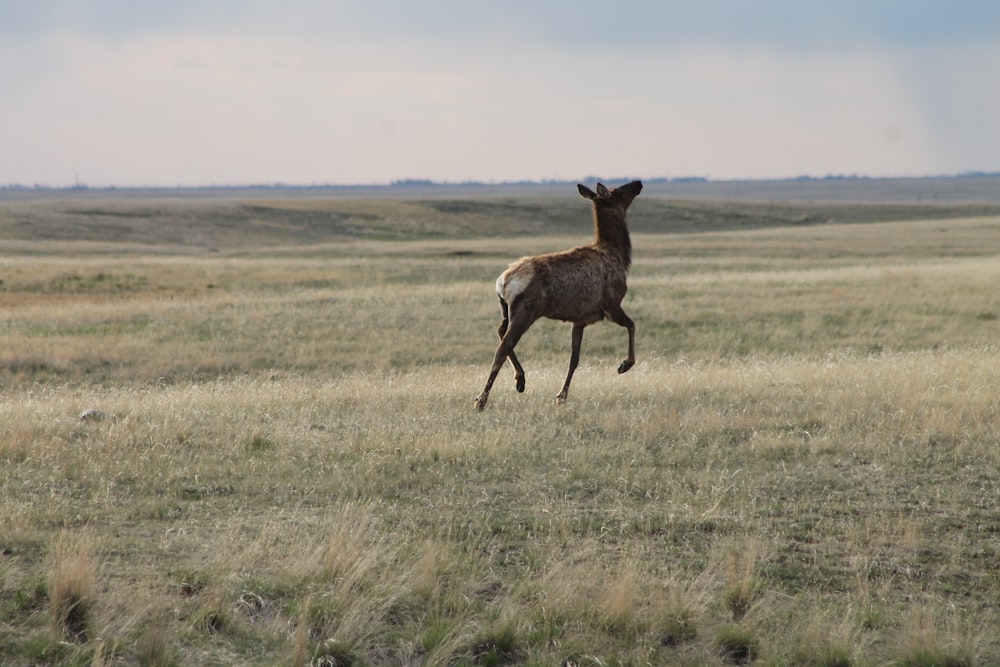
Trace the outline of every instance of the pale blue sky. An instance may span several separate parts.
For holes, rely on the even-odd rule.
[[[1000,3],[991,1],[845,0],[822,2],[692,0],[576,1],[403,1],[103,0],[0,0],[0,183],[67,185],[78,179],[92,185],[181,185],[269,183],[384,183],[395,179],[426,178],[442,181],[704,176],[717,179],[839,174],[917,175],[1000,169]]]

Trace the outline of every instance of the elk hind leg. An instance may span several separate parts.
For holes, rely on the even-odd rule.
[[[475,408],[480,411],[486,406],[489,393],[499,371],[507,358],[511,357],[514,348],[521,337],[530,325],[532,321],[520,320],[514,320],[510,322],[497,348],[487,381],[482,391],[475,401]],[[520,363],[516,363],[515,368],[519,367]],[[523,379],[523,369],[520,375]]]
[[[508,353],[507,357],[511,362],[515,370],[515,375],[516,389],[519,393],[523,393],[525,386],[525,373],[512,348]],[[497,330],[500,340],[502,341],[507,332],[509,324],[509,306],[502,297],[500,300],[503,318]]]

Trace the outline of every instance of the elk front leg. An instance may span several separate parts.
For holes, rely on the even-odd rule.
[[[620,305],[606,311],[608,318],[613,322],[627,329],[628,333],[628,351],[626,359],[622,361],[618,367],[617,372],[620,374],[627,372],[635,364],[635,325],[633,321],[623,310]]]

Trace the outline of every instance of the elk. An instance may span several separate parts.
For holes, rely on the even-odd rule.
[[[595,236],[593,243],[565,251],[523,258],[513,263],[497,278],[496,287],[503,318],[497,330],[500,340],[484,389],[475,401],[476,410],[485,408],[491,388],[506,359],[514,366],[517,392],[524,392],[525,372],[513,351],[519,340],[534,322],[543,317],[572,323],[572,345],[568,374],[555,402],[563,403],[567,397],[571,380],[578,364],[584,328],[603,319],[611,321],[628,330],[628,355],[617,368],[619,374],[627,372],[635,363],[635,324],[620,306],[627,290],[626,280],[631,261],[631,243],[626,221],[626,211],[643,187],[639,180],[610,190],[599,182],[595,193],[581,183],[577,187],[581,196],[592,201]]]

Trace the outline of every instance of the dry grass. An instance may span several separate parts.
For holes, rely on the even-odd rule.
[[[722,665],[757,657],[764,665],[990,664],[1000,659],[999,571],[1000,403],[996,391],[1000,219],[973,219],[636,238],[636,272],[626,309],[638,322],[639,365],[622,377],[613,373],[626,337],[613,325],[589,328],[570,402],[554,406],[568,357],[568,330],[539,322],[522,341],[528,391],[517,395],[508,372],[501,375],[485,414],[471,410],[495,344],[497,309],[490,283],[511,256],[572,245],[568,238],[363,241],[246,252],[121,252],[71,244],[34,246],[37,256],[0,258],[0,494],[0,643],[6,664],[637,664]]]
[[[76,536],[65,533],[58,536],[53,542],[53,549],[49,569],[48,590],[51,628],[54,637],[59,640],[66,639],[76,642],[85,642],[93,638],[92,618],[96,604],[96,586],[97,568],[90,539],[84,535]]]

